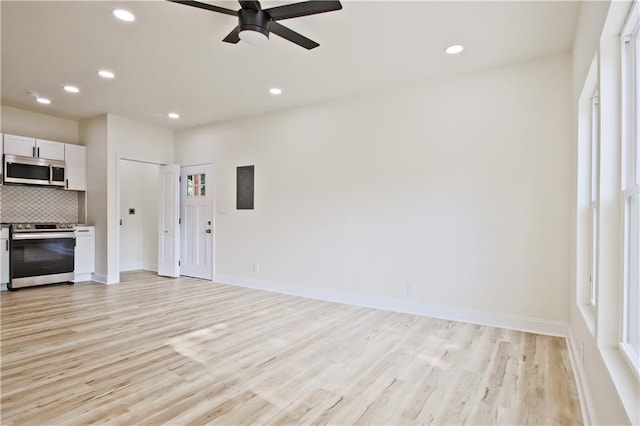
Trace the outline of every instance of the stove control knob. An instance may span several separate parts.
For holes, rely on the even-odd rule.
[[[22,225],[20,224],[18,224],[17,227],[17,229],[22,229]]]
[[[25,226],[26,229],[30,229],[31,227],[32,226],[28,224],[26,225]]]

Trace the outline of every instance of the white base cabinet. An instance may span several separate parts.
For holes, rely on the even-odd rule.
[[[5,285],[9,282],[9,265],[10,261],[9,250],[9,228],[0,228],[0,284]]]
[[[0,133],[0,140],[2,140],[2,142],[0,142],[0,164],[1,162],[0,166],[0,186],[4,185],[3,184],[4,178],[3,172],[4,168],[3,160],[4,161],[3,155],[4,153],[4,144],[3,139],[4,141],[4,135]]]
[[[75,226],[76,245],[74,255],[74,283],[78,282],[91,281],[93,272],[95,272],[95,226]]]

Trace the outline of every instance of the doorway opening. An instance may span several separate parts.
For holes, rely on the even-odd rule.
[[[118,165],[119,189],[118,216],[119,226],[119,272],[142,270],[157,271],[158,251],[158,211],[159,207],[158,190],[160,177],[159,164],[121,158]]]

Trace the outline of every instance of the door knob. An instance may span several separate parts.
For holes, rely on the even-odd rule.
[[[209,234],[211,233],[211,229],[207,229],[205,232]]]

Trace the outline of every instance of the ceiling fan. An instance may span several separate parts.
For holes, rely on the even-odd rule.
[[[316,42],[282,25],[277,21],[333,11],[342,9],[341,1],[326,1],[314,0],[279,6],[266,9],[262,9],[259,0],[238,0],[242,8],[237,11],[197,1],[175,0],[167,0],[172,2],[238,17],[238,24],[222,41],[237,44],[241,39],[251,42],[257,42],[269,37],[270,32],[309,50],[319,46]]]

